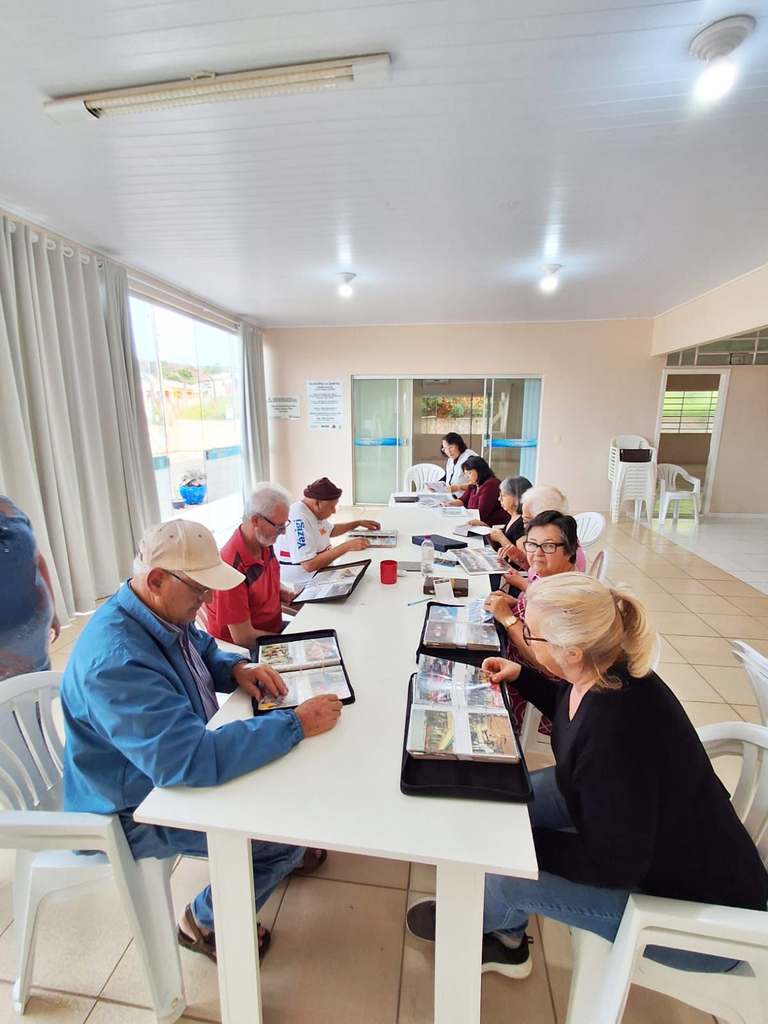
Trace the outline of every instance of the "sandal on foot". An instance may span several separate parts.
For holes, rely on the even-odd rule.
[[[308,848],[305,853],[302,866],[294,868],[291,874],[296,875],[305,875],[315,871],[327,860],[328,851],[323,849],[310,849]]]
[[[185,924],[191,935],[182,930],[180,926],[177,926],[177,933],[178,941],[181,946],[194,952],[200,953],[217,964],[217,960],[215,932],[211,932],[207,937],[203,935],[195,919],[189,904],[185,909],[184,918]],[[271,934],[269,930],[259,925],[258,930],[259,958],[261,960],[269,947],[271,940]]]

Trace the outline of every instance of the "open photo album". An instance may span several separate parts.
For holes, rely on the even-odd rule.
[[[486,574],[497,574],[509,571],[510,566],[489,549],[479,548],[468,548],[455,551],[456,558],[459,564],[469,575]]]
[[[281,676],[289,692],[280,698],[265,692],[258,701],[258,711],[295,707],[310,698],[326,694],[337,695],[341,701],[351,702],[354,698],[346,673],[336,637],[324,636],[282,641],[274,640],[256,647],[258,662],[274,668]]]
[[[517,763],[520,759],[516,738],[499,688],[491,685],[489,676],[480,669],[442,659],[423,657],[414,681],[413,700],[410,711],[406,749],[412,757],[426,759],[452,759]]]
[[[318,570],[296,596],[292,599],[291,604],[298,604],[315,601],[335,600],[348,596],[355,588],[370,564],[370,559],[359,562],[333,566]]]
[[[355,537],[362,536],[369,540],[371,547],[381,547],[385,548],[397,546],[397,530],[369,530],[359,527],[349,532],[349,537]]]
[[[483,601],[475,601],[467,606],[434,605],[429,608],[425,625],[423,643],[423,647],[462,647],[494,653],[500,651],[501,647],[499,637],[492,619],[482,606]]]

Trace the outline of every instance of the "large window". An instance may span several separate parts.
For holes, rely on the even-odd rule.
[[[718,391],[679,391],[667,390],[664,395],[661,433],[683,434],[688,433],[709,434],[713,432],[718,395]]]
[[[162,519],[183,516],[206,524],[221,543],[239,521],[242,513],[242,465],[240,441],[239,379],[240,369],[236,334],[135,296],[129,298],[135,343],[139,361]]]

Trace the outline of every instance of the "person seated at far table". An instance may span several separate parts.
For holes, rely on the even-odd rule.
[[[368,548],[371,543],[363,536],[353,537],[336,546],[331,546],[331,539],[357,528],[380,530],[380,524],[376,521],[364,519],[330,525],[328,520],[336,511],[342,491],[325,476],[308,485],[303,492],[303,497],[290,507],[286,533],[278,549],[282,582],[293,585],[306,583],[314,572],[329,565],[343,555]]]
[[[214,537],[205,527],[192,521],[174,520],[149,528],[141,540],[132,578],[97,609],[73,648],[60,689],[66,736],[64,752],[64,799],[66,811],[117,814],[134,857],[174,858],[178,855],[208,856],[205,833],[135,822],[134,811],[156,786],[215,787],[281,757],[303,740],[334,728],[343,708],[336,696],[322,694],[292,709],[279,710],[209,730],[206,725],[218,710],[216,694],[241,688],[250,696],[286,694],[287,688],[276,670],[219,649],[212,637],[192,625],[201,607],[211,600],[214,590],[236,587],[244,581],[241,573],[221,560]],[[278,883],[293,871],[311,872],[325,860],[326,851],[253,840],[253,891],[258,912]],[[217,960],[210,885],[188,905],[179,922],[178,939],[181,946]],[[266,952],[271,937],[267,930],[259,927],[259,954]],[[254,799],[258,799],[259,782],[254,778]]]
[[[522,512],[522,495],[533,486],[524,476],[510,476],[501,481],[499,492],[499,504],[510,517],[505,526],[493,528],[487,539],[496,551],[504,549],[508,558],[522,565],[526,564],[525,554],[517,547],[517,542],[524,537],[525,527]],[[479,521],[472,521],[469,525],[479,525]]]
[[[534,651],[539,670],[494,657],[482,663],[495,685],[510,681],[553,722],[552,748],[557,764],[530,773],[534,799],[528,806],[539,870],[538,880],[485,874],[482,969],[515,978],[528,977],[532,968],[527,928],[532,913],[615,940],[630,893],[642,893],[677,900],[766,911],[768,876],[756,846],[738,816],[688,716],[674,694],[652,669],[657,641],[643,606],[628,590],[612,589],[581,573],[568,573],[537,581],[530,589],[525,638]],[[657,946],[651,941],[642,954],[648,959],[680,970],[713,973],[731,972],[739,962],[729,958]],[[407,912],[407,929],[419,938],[435,941],[435,899],[417,901]]]
[[[263,482],[256,485],[244,509],[243,521],[220,551],[222,560],[244,574],[244,581],[230,589],[216,591],[207,610],[206,619],[208,632],[216,638],[251,649],[260,635],[280,633],[284,627],[282,611],[294,612],[288,607],[295,593],[280,583],[280,569],[273,546],[286,529],[290,503],[290,494],[279,485]]]
[[[500,526],[507,522],[508,516],[499,503],[500,482],[484,458],[478,456],[472,456],[464,462],[463,469],[469,485],[460,498],[447,503],[454,506],[463,506],[470,510],[477,510],[478,518],[470,521],[475,525]]]
[[[534,518],[546,511],[556,511],[567,515],[569,507],[566,496],[558,489],[551,485],[542,485],[531,488],[523,493],[520,503],[524,528]],[[511,551],[511,544],[504,544],[499,551],[500,556],[520,564],[517,552]],[[581,572],[586,572],[586,557],[582,548],[577,545],[576,560],[576,566]],[[522,537],[515,542],[519,552],[524,555],[524,541]]]
[[[468,482],[464,472],[466,460],[477,455],[472,449],[468,448],[461,435],[452,431],[443,436],[441,443],[441,451],[446,457],[446,463],[444,479],[447,488],[450,493],[463,494]],[[427,487],[431,489],[428,482]]]

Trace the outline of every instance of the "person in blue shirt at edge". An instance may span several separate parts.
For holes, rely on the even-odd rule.
[[[132,813],[155,786],[211,787],[257,768],[285,754],[304,739],[332,729],[340,718],[341,704],[335,696],[320,695],[296,707],[206,730],[206,724],[219,709],[214,691],[231,692],[238,686],[253,696],[288,692],[279,674],[268,666],[252,664],[240,654],[221,651],[213,639],[193,624],[201,605],[211,601],[214,589],[227,590],[243,582],[242,574],[221,560],[214,537],[203,525],[178,519],[149,528],[142,538],[132,577],[96,611],[74,647],[61,686],[61,699],[66,733],[64,760],[65,810],[118,814],[134,857],[207,856],[205,834],[138,823]],[[255,900],[257,913],[278,883],[292,871],[314,871],[325,859],[327,852],[253,840],[252,849]],[[217,960],[210,885],[186,908],[178,925],[180,945]],[[259,956],[266,952],[270,939],[269,931],[259,926]]]

